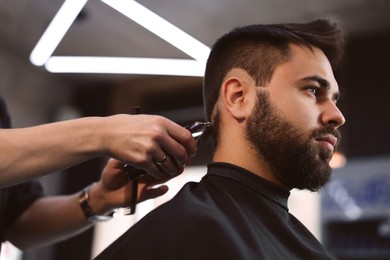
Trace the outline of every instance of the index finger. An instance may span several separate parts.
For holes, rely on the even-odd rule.
[[[167,138],[162,141],[162,146],[163,150],[167,152],[171,157],[178,161],[178,166],[181,167],[185,165],[189,160],[189,158],[195,155],[197,142],[192,136],[191,132],[183,127],[173,122],[170,122],[167,127],[167,132],[170,138]]]

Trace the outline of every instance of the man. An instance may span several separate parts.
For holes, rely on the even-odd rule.
[[[257,25],[238,28],[225,35],[216,42],[208,59],[204,81],[204,102],[207,119],[212,122],[212,136],[215,142],[213,161],[208,167],[208,172],[200,183],[187,183],[174,198],[145,217],[98,256],[98,260],[109,259],[331,259],[332,257],[310,232],[288,211],[287,202],[291,189],[295,188],[316,191],[327,183],[331,174],[329,162],[340,140],[340,135],[337,129],[346,121],[336,105],[340,93],[333,72],[340,61],[344,41],[343,34],[339,27],[325,20],[318,20],[303,24]],[[144,233],[154,234],[147,237],[139,237]]]
[[[140,115],[136,118],[125,115],[121,115],[108,118],[85,118],[21,129],[10,129],[10,120],[4,103],[0,97],[0,127],[1,167],[0,166],[3,185],[9,185],[14,181],[20,181],[44,175],[52,171],[58,170],[97,156],[115,156],[149,173],[139,179],[137,203],[167,193],[168,186],[153,187],[181,173],[190,156],[195,152],[195,141],[188,130],[162,117]],[[22,250],[44,246],[71,237],[91,227],[93,223],[111,219],[107,214],[120,207],[128,207],[132,199],[132,191],[124,170],[124,162],[111,158],[107,163],[100,180],[82,191],[71,195],[59,196],[45,196],[39,182],[31,181],[0,189],[0,242],[9,241]],[[163,162],[152,162],[157,156],[161,156]],[[150,176],[155,175],[158,179]]]

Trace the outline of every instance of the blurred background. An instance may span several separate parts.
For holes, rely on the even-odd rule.
[[[328,18],[340,22],[348,34],[348,43],[345,63],[336,73],[341,92],[340,106],[348,122],[342,127],[343,140],[339,152],[347,162],[335,171],[332,183],[318,195],[314,195],[313,203],[306,207],[307,200],[293,200],[298,214],[308,218],[314,223],[314,232],[324,244],[340,259],[388,259],[390,255],[390,122],[390,67],[390,1],[384,0],[216,0],[159,0],[138,0],[140,4],[162,17],[210,48],[215,40],[234,27],[257,23],[304,22],[319,18]],[[201,85],[202,77],[190,76],[102,73],[51,73],[43,66],[34,66],[28,57],[65,0],[0,0],[0,94],[7,102],[12,117],[13,127],[24,127],[84,116],[103,116],[119,113],[127,113],[132,106],[142,106],[142,113],[161,114],[183,125],[203,118]],[[52,56],[95,56],[193,59],[188,53],[184,53],[101,1],[87,1],[63,38],[53,52]],[[95,159],[67,170],[67,174],[55,173],[42,179],[48,194],[74,193],[99,178],[104,159]],[[106,235],[96,236],[96,230],[91,230],[81,235],[51,247],[26,253],[19,257],[25,259],[90,259],[97,241]],[[204,166],[210,159],[207,149],[208,143],[203,143],[187,175],[199,179],[204,172]],[[181,180],[174,184],[174,190],[186,181]],[[149,204],[149,210],[162,201]],[[130,221],[134,222],[142,216],[138,215]]]

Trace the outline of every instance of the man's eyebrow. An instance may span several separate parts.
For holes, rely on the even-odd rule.
[[[309,76],[302,79],[304,81],[313,81],[317,82],[320,86],[321,88],[330,89],[330,82],[325,79],[321,77],[317,76]],[[337,92],[333,94],[332,99],[335,103],[339,100],[340,94],[341,93]]]
[[[318,76],[308,76],[310,77],[306,77],[301,80],[306,81],[314,81],[316,82],[321,86],[319,87],[328,88],[330,87],[330,82],[325,79]]]

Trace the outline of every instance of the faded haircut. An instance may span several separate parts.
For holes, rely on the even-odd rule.
[[[237,28],[219,38],[213,46],[207,62],[203,85],[203,97],[206,120],[213,122],[212,138],[215,143],[217,139],[219,124],[218,111],[213,112],[214,107],[218,98],[222,82],[227,73],[234,68],[239,68],[245,70],[254,80],[257,86],[263,86],[270,81],[274,71],[277,66],[289,60],[291,53],[289,45],[294,44],[312,49],[314,47],[321,49],[327,57],[334,71],[338,67],[342,60],[344,52],[345,38],[343,31],[337,23],[333,23],[327,20],[322,19],[306,23],[273,24],[269,25],[253,25]]]

